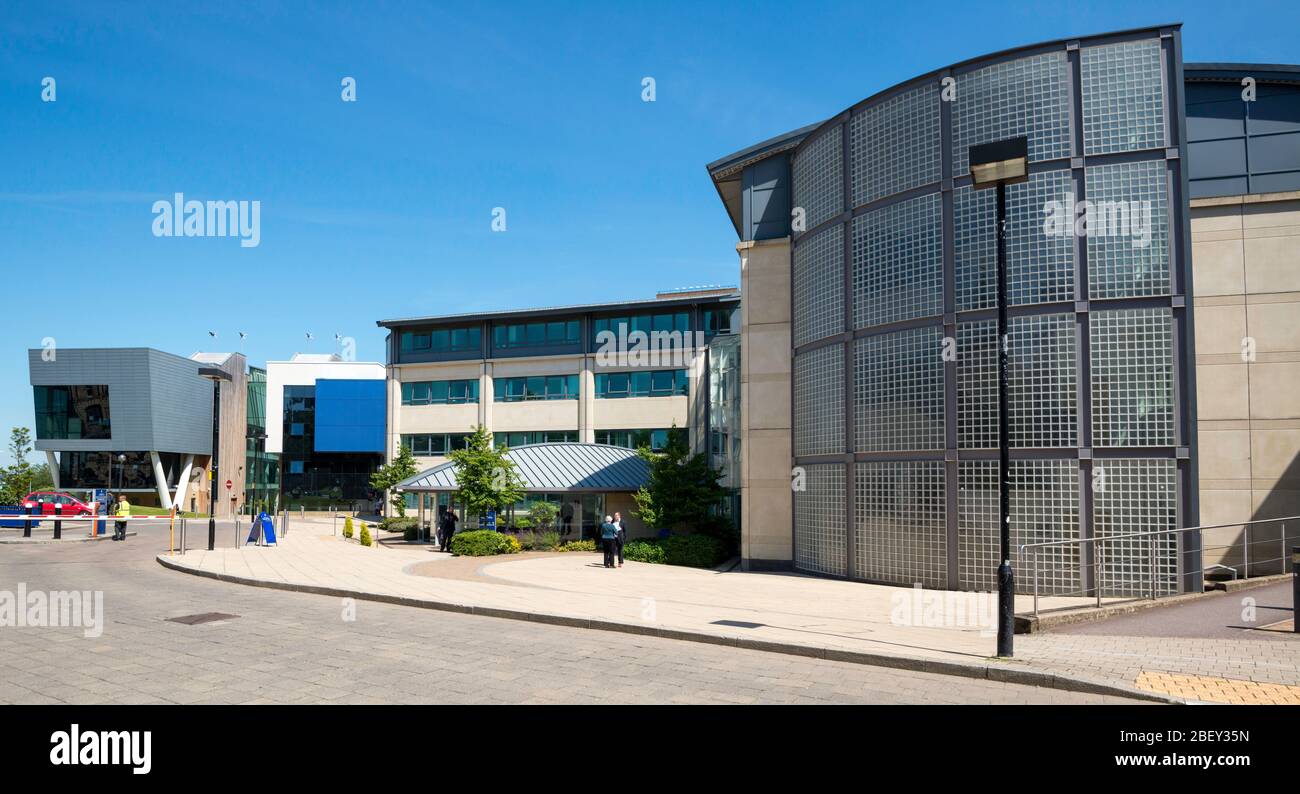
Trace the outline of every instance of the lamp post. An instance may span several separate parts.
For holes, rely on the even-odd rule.
[[[1006,221],[1006,185],[1027,182],[1027,137],[1018,137],[969,147],[969,165],[973,189],[996,188],[996,281],[999,423],[999,506],[1000,562],[997,573],[998,597],[997,657],[1008,658],[1013,657],[1014,615],[1014,574],[1011,563],[1010,518],[1009,391],[1009,340],[1007,306]]]

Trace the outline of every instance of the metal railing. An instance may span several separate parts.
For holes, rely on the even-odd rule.
[[[1033,616],[1038,617],[1040,609],[1040,560],[1047,549],[1077,547],[1077,564],[1064,569],[1071,577],[1078,575],[1081,587],[1073,591],[1054,590],[1051,595],[1069,597],[1095,597],[1096,606],[1100,607],[1106,592],[1106,545],[1123,541],[1128,548],[1113,561],[1126,566],[1134,564],[1134,547],[1145,537],[1147,541],[1146,567],[1148,575],[1145,594],[1126,599],[1124,591],[1132,591],[1137,580],[1119,573],[1113,576],[1120,586],[1112,589],[1117,604],[1126,600],[1154,599],[1182,594],[1176,582],[1190,576],[1201,577],[1210,570],[1231,570],[1234,578],[1250,579],[1252,565],[1257,570],[1276,562],[1279,573],[1285,573],[1288,558],[1288,541],[1300,540],[1300,515],[1215,525],[1137,532],[1088,538],[1028,543],[1018,546],[1019,565],[1029,561],[1032,572]],[[1177,564],[1163,577],[1167,583],[1171,575],[1175,584],[1162,594],[1157,566],[1159,552],[1157,539],[1167,535],[1174,541]],[[1208,530],[1240,528],[1244,530],[1239,541],[1226,544],[1206,544],[1204,532]],[[1204,556],[1208,551],[1237,549],[1241,548],[1240,563],[1235,566],[1221,561],[1208,565],[1204,564]],[[1266,524],[1280,524],[1276,538],[1251,540],[1251,527]],[[1278,553],[1261,559],[1251,549],[1266,543]],[[1194,548],[1183,548],[1185,533],[1202,532]],[[1200,568],[1185,565],[1182,555],[1201,555]],[[1287,522],[1298,528],[1295,534],[1287,535]]]

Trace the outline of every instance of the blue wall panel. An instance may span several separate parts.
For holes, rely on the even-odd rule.
[[[316,383],[314,449],[318,452],[372,452],[381,453],[385,451],[384,438],[386,427],[386,383],[382,380],[360,380],[318,379]]]

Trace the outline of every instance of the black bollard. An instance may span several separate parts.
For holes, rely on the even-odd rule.
[[[61,503],[56,503],[54,510],[55,511],[54,532],[53,536],[55,540],[61,539],[61,518],[63,506]]]
[[[30,503],[25,505],[25,511],[26,517],[24,521],[23,538],[30,538],[31,536],[32,525],[31,516],[33,508]]]

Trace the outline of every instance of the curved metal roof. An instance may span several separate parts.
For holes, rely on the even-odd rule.
[[[507,450],[506,457],[513,462],[527,492],[634,492],[647,482],[649,471],[646,463],[635,450],[608,445],[579,443],[549,443],[522,446]],[[457,489],[454,462],[447,461],[399,483],[396,489],[413,492],[452,491]]]

